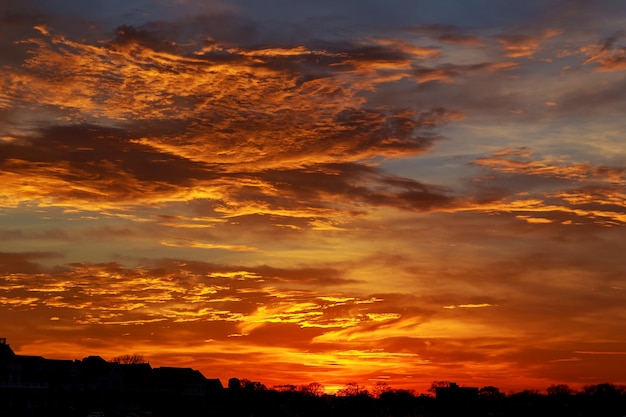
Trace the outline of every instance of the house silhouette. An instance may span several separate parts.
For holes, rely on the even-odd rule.
[[[89,356],[80,360],[58,360],[35,356],[16,355],[4,338],[0,338],[0,416],[84,415],[91,411],[102,411],[112,415],[125,415],[129,413],[146,413],[154,410],[171,411],[172,415],[183,405],[189,412],[206,410],[223,389],[220,379],[207,379],[200,371],[189,368],[159,367],[153,369],[149,363],[123,364],[107,361],[99,356]]]

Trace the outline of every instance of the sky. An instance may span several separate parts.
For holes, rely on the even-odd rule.
[[[622,0],[384,0],[337,1],[255,0],[27,0],[0,4],[0,333],[17,353],[63,359],[140,353],[154,366],[194,367],[210,378],[247,378],[267,385],[321,383],[331,391],[353,381],[369,389],[379,382],[424,393],[433,381],[446,380],[469,386],[495,385],[504,391],[545,388],[559,382],[575,387],[607,382],[626,384],[626,149],[623,136],[626,129],[626,7]]]

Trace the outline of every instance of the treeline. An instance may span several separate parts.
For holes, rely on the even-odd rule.
[[[331,417],[438,417],[466,416],[481,417],[516,417],[527,416],[548,417],[622,417],[626,415],[626,387],[608,383],[589,385],[578,391],[564,384],[552,385],[544,393],[528,390],[506,395],[496,387],[486,386],[476,390],[477,396],[454,396],[455,390],[448,383],[435,382],[427,393],[418,394],[412,390],[395,389],[383,384],[377,384],[371,392],[355,383],[348,384],[333,395],[324,394],[324,387],[317,383],[305,385],[282,385],[269,388],[257,381],[241,380],[232,378],[222,396],[212,403],[212,408],[202,415],[221,417],[289,417],[293,416],[306,417],[326,416]],[[445,397],[437,394],[441,388],[451,389]]]

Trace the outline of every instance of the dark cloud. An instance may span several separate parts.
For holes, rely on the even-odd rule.
[[[54,186],[48,189],[42,186],[39,191],[40,195],[67,201],[74,199],[86,201],[96,201],[104,199],[109,202],[129,200],[147,192],[158,194],[175,192],[175,188],[191,186],[195,180],[209,180],[217,177],[205,164],[190,161],[174,155],[162,153],[146,145],[134,141],[131,134],[126,130],[92,125],[73,125],[69,126],[53,126],[42,129],[36,135],[17,143],[0,143],[3,152],[0,161],[3,171],[33,178],[39,177],[65,185],[65,189]]]
[[[605,115],[610,115],[620,113],[626,109],[626,102],[619,93],[621,89],[626,87],[626,81],[618,80],[610,85],[584,85],[577,89],[565,93],[561,98],[560,103],[556,110],[559,115],[568,117],[579,117],[592,114],[601,117]]]
[[[122,129],[104,128],[91,125],[55,126],[41,130],[39,135],[32,137],[21,143],[5,143],[0,161],[4,171],[32,178],[41,177],[52,184],[51,188],[41,187],[36,194],[66,202],[74,200],[95,203],[102,201],[109,203],[133,201],[141,197],[158,199],[165,199],[194,185],[215,183],[232,184],[230,193],[241,201],[264,201],[278,209],[324,207],[328,205],[327,198],[341,197],[347,202],[352,201],[377,206],[389,206],[412,210],[425,210],[453,203],[446,191],[408,179],[390,177],[378,169],[358,164],[327,164],[306,166],[298,170],[268,170],[253,174],[224,173],[218,166],[194,161],[164,152],[132,138],[131,133]],[[398,125],[402,122],[397,120],[391,125],[396,134],[380,134],[361,126],[353,116],[343,122],[354,125],[345,127],[349,131],[359,129],[364,137],[354,136],[354,151],[364,151],[375,146],[395,146],[383,144],[388,136],[403,136],[402,129],[412,130]],[[238,185],[238,181],[245,178],[252,184],[266,183],[272,188]],[[426,146],[417,142],[407,142],[406,146],[417,149]],[[349,144],[344,140],[342,152],[350,153]],[[134,136],[139,137],[142,132],[134,132]],[[302,201],[307,201],[307,206],[300,206]],[[430,123],[425,116],[423,124]]]
[[[175,41],[163,39],[159,39],[152,33],[145,30],[138,29],[132,26],[123,25],[115,29],[116,36],[111,45],[114,47],[118,46],[125,47],[135,45],[151,49],[155,51],[175,53],[179,52]]]
[[[415,66],[414,73],[419,82],[437,81],[442,82],[454,82],[458,78],[462,79],[473,74],[488,73],[492,73],[514,69],[518,67],[518,63],[502,61],[503,62],[489,62],[467,65],[444,64],[436,67],[427,67]]]
[[[151,21],[132,29],[144,33],[152,38],[173,41],[181,47],[183,51],[204,46],[210,46],[216,43],[225,47],[248,48],[257,48],[271,41],[276,42],[277,40],[266,39],[266,35],[261,31],[258,23],[248,17],[226,12],[197,14],[176,19],[163,19]]]
[[[64,255],[54,252],[41,252],[19,253],[0,252],[0,269],[7,274],[36,274],[46,271],[48,268],[36,261],[60,258]]]
[[[421,24],[407,28],[410,32],[430,37],[435,40],[446,43],[476,46],[483,46],[486,44],[484,39],[480,36],[473,34],[473,30],[458,26],[438,24]]]
[[[369,207],[389,206],[402,209],[423,211],[439,207],[454,205],[454,197],[447,191],[435,186],[430,186],[411,179],[388,176],[379,169],[358,164],[325,164],[305,167],[301,170],[268,170],[257,175],[279,193],[269,195],[260,188],[242,188],[238,194],[238,200],[265,201],[278,209],[317,207],[335,207],[335,202],[331,205],[327,202],[342,201],[341,205],[354,206],[364,203]],[[304,200],[308,202],[306,206],[301,205]]]
[[[350,284],[358,282],[358,280],[345,278],[341,270],[330,268],[316,268],[312,267],[297,269],[283,269],[270,266],[259,266],[252,269],[259,274],[276,280],[282,282],[293,285],[309,285],[313,287],[320,286],[333,286],[345,284]]]
[[[29,240],[44,240],[48,239],[68,241],[72,239],[72,235],[63,230],[55,229],[28,232],[20,229],[8,229],[0,231],[0,239],[11,240],[13,241],[26,239]]]

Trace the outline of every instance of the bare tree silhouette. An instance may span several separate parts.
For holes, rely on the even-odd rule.
[[[121,364],[143,364],[148,363],[145,359],[143,355],[135,353],[136,354],[130,354],[122,355],[115,357],[110,360],[110,362]]]

